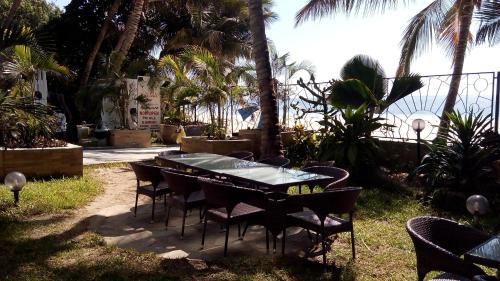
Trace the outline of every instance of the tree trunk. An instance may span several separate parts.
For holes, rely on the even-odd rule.
[[[249,7],[250,27],[253,43],[253,54],[256,65],[256,68],[259,91],[261,111],[261,116],[263,123],[261,146],[261,157],[264,158],[282,155],[280,134],[279,130],[278,109],[275,92],[273,87],[271,67],[269,59],[269,53],[265,31],[265,27],[263,13],[262,0],[248,0]]]
[[[444,105],[438,133],[438,137],[448,132],[449,119],[447,113],[453,111],[459,89],[465,57],[467,49],[467,45],[470,29],[474,6],[473,0],[464,1],[463,9],[459,13],[460,26],[458,43],[454,51],[453,66],[453,73],[448,94]]]
[[[14,0],[4,21],[4,26],[6,26],[10,25],[17,11],[21,4],[21,1],[23,0]]]
[[[134,40],[136,36],[138,27],[140,22],[141,16],[145,2],[145,0],[135,0],[133,9],[128,17],[126,25],[122,35],[123,37],[122,43],[118,50],[116,47],[114,51],[116,56],[113,64],[112,71],[116,73],[120,72],[123,63]]]
[[[96,57],[105,38],[112,23],[112,19],[116,14],[121,4],[121,0],[114,0],[114,1],[108,12],[107,17],[103,25],[97,38],[93,49],[89,55],[81,78],[80,87],[83,87],[87,85],[90,74]]]

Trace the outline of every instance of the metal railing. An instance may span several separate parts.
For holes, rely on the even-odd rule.
[[[436,135],[445,100],[448,92],[452,74],[445,75],[433,75],[421,76],[424,87],[393,104],[380,114],[392,128],[375,132],[377,137],[405,141],[417,138],[410,125],[414,119],[419,118],[426,120],[426,127],[421,134],[422,139],[432,140]],[[483,115],[491,115],[491,126],[497,133],[499,128],[500,72],[480,72],[476,73],[465,73],[461,75],[461,81],[459,91],[454,109],[461,113],[465,113],[472,110],[476,113],[483,111]],[[286,127],[291,127],[298,123],[302,124],[306,129],[317,130],[321,127],[318,123],[322,118],[320,113],[312,113],[303,115],[302,111],[312,109],[312,105],[306,102],[302,98],[313,99],[312,95],[297,84],[293,84],[280,89],[281,92],[286,91],[286,98],[278,96],[278,108],[280,124]],[[229,101],[223,105],[224,118],[228,125],[228,132],[236,132],[241,129],[257,127],[260,116],[260,111],[255,112],[247,120],[243,121],[238,111],[242,108],[258,104],[258,98],[248,98],[242,102]],[[207,108],[198,108],[196,114],[199,121],[210,121]],[[393,78],[388,78],[389,90],[392,86]],[[326,86],[328,82],[318,83],[320,87]],[[285,113],[286,118],[282,118]]]

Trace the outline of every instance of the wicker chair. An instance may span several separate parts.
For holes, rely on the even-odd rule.
[[[196,208],[200,208],[200,221],[202,218],[202,209],[205,203],[205,197],[196,177],[188,173],[173,169],[168,168],[161,170],[161,174],[171,189],[173,191],[168,198],[168,205],[165,226],[168,227],[171,208],[174,207],[183,211],[183,216],[181,234],[181,240],[184,236],[185,223],[187,211]]]
[[[171,191],[167,184],[164,182],[160,172],[161,167],[145,162],[132,162],[130,164],[135,174],[137,182],[136,192],[136,196],[134,212],[135,217],[137,212],[137,207],[139,194],[145,195],[153,199],[152,210],[151,221],[154,221],[154,216],[156,201],[156,197],[161,196],[167,197],[165,196],[171,192]],[[141,182],[149,182],[149,184],[141,185]],[[166,198],[164,198],[164,203],[166,202]]]
[[[426,216],[411,219],[406,223],[406,228],[414,244],[417,261],[417,273],[419,281],[424,280],[425,275],[431,271],[445,271],[448,277],[443,275],[437,278],[450,278],[447,280],[465,280],[460,278],[466,277],[470,279],[475,278],[475,280],[486,280],[490,277],[480,275],[485,275],[484,271],[477,266],[459,257],[469,250],[489,239],[489,235],[472,228],[447,219]]]
[[[289,166],[290,162],[290,160],[284,157],[280,156],[276,157],[268,158],[258,161],[260,163],[267,164],[273,166],[286,168]]]
[[[340,188],[345,188],[346,184],[349,177],[349,172],[343,169],[335,167],[321,166],[314,166],[308,167],[303,169],[303,171],[314,173],[322,175],[330,176],[334,178],[334,181],[324,185],[318,184],[318,185],[327,190],[330,190]],[[312,193],[314,186],[309,186],[310,192]],[[299,186],[299,193],[301,193],[301,186]]]
[[[286,219],[286,227],[291,226],[298,226],[308,230],[312,230],[321,235],[322,241],[323,262],[326,266],[326,254],[325,239],[330,235],[343,232],[351,232],[351,238],[352,257],[355,259],[355,251],[353,221],[353,215],[355,204],[362,188],[358,187],[348,187],[344,188],[318,193],[314,193],[290,196],[286,198],[286,209],[302,208],[302,211],[287,214]],[[286,228],[283,231],[282,252],[284,255],[285,249]],[[341,218],[342,214],[349,214],[348,219]],[[338,214],[340,216],[332,216],[331,213]]]
[[[247,151],[236,151],[227,155],[227,156],[237,158],[243,160],[253,161],[254,160],[254,156],[253,152]]]
[[[258,190],[239,187],[234,186],[233,184],[212,179],[203,178],[199,178],[199,182],[205,194],[207,207],[204,221],[204,225],[201,245],[204,246],[207,223],[208,219],[224,225],[226,232],[225,237],[224,256],[227,256],[228,241],[230,225],[238,224],[238,236],[241,237],[240,223],[251,221],[254,223],[260,221],[264,224],[264,219],[265,211],[264,207],[267,201],[266,194]]]

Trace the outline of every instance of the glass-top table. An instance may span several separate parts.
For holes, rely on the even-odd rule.
[[[198,170],[223,176],[252,184],[266,187],[274,189],[283,190],[291,186],[298,185],[307,185],[324,184],[325,182],[332,181],[333,177],[303,171],[277,167],[251,161],[248,161],[221,155],[206,153],[191,153],[189,154],[158,156],[159,159],[174,164]]]
[[[464,255],[464,258],[472,262],[499,269],[500,269],[500,236],[497,235],[488,240],[487,241],[471,250]]]

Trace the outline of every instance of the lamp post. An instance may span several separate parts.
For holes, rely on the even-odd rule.
[[[475,225],[478,225],[478,216],[481,215],[485,215],[489,210],[489,203],[486,197],[485,197],[481,195],[472,195],[466,199],[466,207],[469,212],[473,215]]]
[[[421,157],[420,142],[420,135],[421,131],[423,131],[425,127],[425,121],[422,119],[418,118],[413,120],[412,125],[413,130],[416,132],[417,136],[417,166],[420,162]]]
[[[11,173],[7,174],[4,180],[4,184],[13,192],[14,198],[14,202],[15,206],[18,206],[19,198],[19,194],[22,189],[26,183],[26,178],[23,173],[17,172],[9,172]]]

